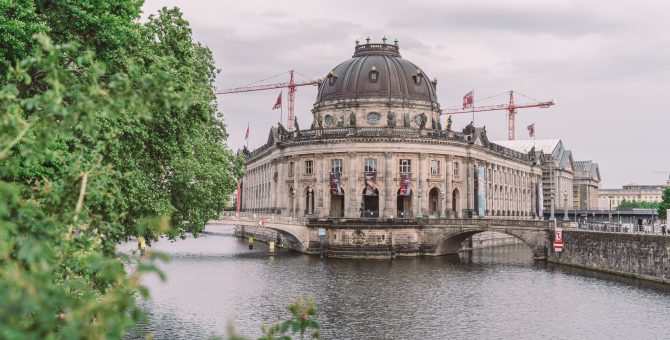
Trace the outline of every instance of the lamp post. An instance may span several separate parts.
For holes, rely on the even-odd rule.
[[[566,189],[564,192],[564,205],[565,203],[564,212],[564,216],[563,221],[566,222],[570,222],[568,215],[568,193]]]
[[[587,201],[586,199],[584,200],[585,206],[585,221],[586,227],[588,230],[588,212],[587,205]]]
[[[297,191],[296,189],[293,189],[292,194],[291,211],[291,216],[296,216],[295,207],[295,198]]]
[[[418,213],[416,216],[416,218],[423,218],[422,214],[421,213],[421,199],[422,195],[421,194],[422,190],[420,186],[418,189],[418,201]]]
[[[312,198],[312,192],[313,190],[310,186],[308,189],[308,205],[307,203],[308,216],[312,216],[313,205]]]
[[[651,223],[652,229],[652,233],[655,234],[654,217],[654,202],[651,203],[652,212]]]
[[[609,201],[609,221],[607,229],[609,231],[611,231],[611,220],[612,212],[611,214],[612,204],[612,199],[614,198],[613,196],[609,196],[610,200]]]
[[[441,192],[441,210],[440,208],[441,213],[439,217],[440,218],[446,218],[446,215],[444,213],[445,209],[444,202],[445,197],[444,195],[445,193],[443,189]]]
[[[554,189],[552,189],[550,190],[551,196],[550,195],[551,210],[551,214],[549,220],[551,221],[555,221],[554,210]]]

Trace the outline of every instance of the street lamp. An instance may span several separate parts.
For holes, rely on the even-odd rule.
[[[550,195],[551,210],[551,214],[549,220],[551,221],[555,221],[554,210],[554,189],[552,189],[550,190],[551,196]]]
[[[418,189],[418,213],[416,216],[416,218],[423,218],[422,214],[421,213],[421,199],[422,195],[421,194],[422,190],[420,186]]]
[[[446,206],[445,208],[444,201],[445,197],[444,194],[445,194],[444,190],[441,190],[441,203],[442,201],[441,209],[441,213],[439,217],[440,218],[446,218],[446,215],[444,213]]]
[[[566,189],[564,192],[564,205],[565,203],[564,212],[564,216],[563,220],[564,222],[568,222],[570,221],[568,215],[568,193]]]
[[[610,231],[611,225],[611,220],[612,212],[611,214],[612,205],[612,201],[614,197],[613,196],[609,196],[610,200],[609,201],[609,221],[608,225],[607,230]]]

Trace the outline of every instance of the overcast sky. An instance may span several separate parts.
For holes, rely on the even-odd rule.
[[[402,56],[420,66],[430,78],[438,78],[437,95],[443,109],[461,104],[463,95],[474,88],[476,100],[513,90],[536,100],[556,99],[557,105],[549,109],[520,109],[516,119],[516,139],[529,139],[526,127],[535,122],[537,139],[561,139],[577,160],[592,160],[599,164],[603,188],[618,188],[627,183],[664,184],[669,174],[655,174],[656,171],[670,171],[670,121],[668,105],[670,66],[670,2],[664,1],[443,1],[263,1],[147,0],[143,8],[145,18],[163,6],[179,7],[192,28],[194,39],[210,47],[221,72],[215,84],[220,89],[243,86],[293,69],[312,79],[320,78],[353,54],[356,38],[363,42],[367,35],[378,44],[384,35],[391,41],[398,39]],[[280,112],[271,110],[280,90],[221,95],[218,99],[219,110],[224,114],[230,136],[227,144],[235,151],[243,146],[248,122],[251,130],[249,146],[252,150],[266,143],[270,126],[276,126]],[[486,125],[490,141],[507,140],[505,111],[494,111],[475,115],[476,126]],[[300,87],[296,94],[296,115],[303,129],[312,123],[311,108],[316,97],[316,87]],[[460,130],[471,120],[471,115],[454,115],[454,128]],[[508,95],[476,103],[482,105],[507,103]],[[262,83],[268,84],[289,81],[289,75],[285,74]],[[516,102],[525,102],[524,98],[515,96]]]

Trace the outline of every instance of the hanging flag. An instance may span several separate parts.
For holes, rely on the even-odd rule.
[[[274,109],[272,110],[277,109],[281,108],[282,104],[282,94],[280,91],[280,94],[273,108]]]
[[[534,123],[530,125],[527,128],[529,132],[529,136],[532,137],[534,137]]]
[[[473,106],[473,91],[472,91],[468,93],[463,97],[463,109],[470,108],[474,107]]]
[[[249,138],[249,126],[248,124],[248,128],[246,133],[245,140]]]

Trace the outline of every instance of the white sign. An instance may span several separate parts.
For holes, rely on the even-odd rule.
[[[562,231],[562,229],[556,229],[555,232],[555,242],[561,242],[563,241],[562,236],[563,236]]]
[[[561,252],[563,249],[563,242],[554,242],[554,248],[556,252]]]
[[[264,226],[264,221],[260,220],[262,221],[258,221],[260,222],[258,223],[260,226]]]
[[[570,228],[573,229],[578,228],[578,222],[570,222]]]
[[[319,236],[325,236],[326,234],[326,229],[322,228],[320,228],[319,231]]]

